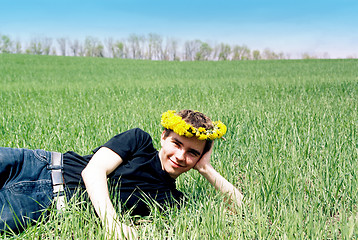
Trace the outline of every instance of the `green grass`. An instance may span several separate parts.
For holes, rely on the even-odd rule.
[[[140,127],[153,135],[155,146],[159,147],[161,113],[167,110],[189,108],[204,112],[215,120],[220,119],[229,126],[225,141],[217,141],[212,159],[214,167],[225,177],[242,191],[245,197],[245,203],[237,215],[227,209],[222,196],[195,171],[191,171],[179,177],[177,186],[191,198],[183,209],[168,209],[164,215],[154,210],[152,216],[139,221],[124,215],[124,221],[135,221],[141,239],[348,239],[358,238],[357,180],[358,158],[358,60],[301,60],[229,62],[166,62],[70,57],[11,55],[1,54],[0,59],[0,146],[38,148],[62,152],[73,150],[81,154],[89,154],[92,149],[102,144],[115,134],[134,127]],[[41,222],[14,238],[31,239],[59,239],[63,238],[84,239],[103,239],[103,231],[90,205],[73,203],[61,218],[51,211],[49,222]]]

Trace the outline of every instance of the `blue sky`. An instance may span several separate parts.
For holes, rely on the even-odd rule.
[[[161,0],[100,0],[0,0],[0,34],[8,35],[15,39],[23,40],[40,37],[83,39],[87,36],[97,37],[103,40],[109,37],[116,39],[127,38],[131,33],[140,34],[157,33],[164,37],[172,37],[181,41],[199,39],[213,44],[223,42],[231,44],[247,45],[251,49],[260,49],[269,48],[274,51],[288,53],[293,57],[297,57],[306,52],[315,55],[322,55],[326,52],[332,58],[344,58],[348,56],[358,57],[358,0],[352,0],[232,0],[228,1],[196,0],[167,1]]]

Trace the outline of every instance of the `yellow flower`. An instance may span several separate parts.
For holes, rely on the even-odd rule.
[[[200,140],[207,140],[208,136],[203,134],[202,134],[197,138]]]
[[[187,127],[185,123],[179,123],[177,124],[176,124],[173,130],[174,130],[174,132],[181,136],[185,135],[186,131],[187,131]]]
[[[205,133],[206,131],[206,129],[202,127],[199,127],[198,130],[200,133]]]
[[[194,136],[191,132],[187,131],[186,130],[185,135],[186,137],[190,137],[189,138]]]

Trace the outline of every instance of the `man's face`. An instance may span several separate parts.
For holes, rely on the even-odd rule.
[[[170,132],[169,136],[165,137],[163,131],[161,138],[161,145],[162,147],[159,153],[159,158],[160,158],[163,170],[169,173],[170,176],[175,179],[177,177],[181,174],[189,170],[194,167],[199,160],[203,152],[206,143],[202,140],[198,140],[198,139],[194,137],[190,138],[184,137],[186,136],[181,136],[173,132]]]

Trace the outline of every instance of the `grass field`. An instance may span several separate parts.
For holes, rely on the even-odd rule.
[[[245,205],[235,214],[229,210],[223,201],[223,197],[194,170],[179,177],[177,181],[178,188],[190,196],[187,205],[182,209],[168,209],[164,214],[154,210],[152,216],[144,219],[132,219],[124,215],[124,221],[135,221],[141,239],[350,239],[358,237],[358,60],[298,60],[219,62],[166,62],[70,57],[15,55],[2,55],[0,57],[0,146],[13,147],[38,148],[62,152],[73,150],[81,154],[89,154],[92,149],[102,144],[115,134],[134,127],[140,127],[152,135],[158,148],[161,130],[160,121],[161,113],[167,110],[188,108],[203,111],[215,120],[219,119],[229,126],[225,141],[218,141],[212,157],[213,166],[225,177],[240,189],[245,197]],[[80,208],[79,204],[73,204],[61,217],[51,212],[49,221],[41,222],[13,238],[32,239],[103,239],[103,231],[90,205]]]

